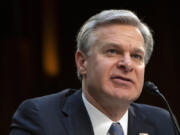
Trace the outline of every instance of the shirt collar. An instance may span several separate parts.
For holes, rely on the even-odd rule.
[[[86,109],[88,113],[93,127],[94,133],[96,135],[107,135],[107,133],[110,127],[113,122],[112,120],[108,118],[105,114],[100,111],[89,102],[86,98],[82,92],[82,98],[85,105]],[[127,135],[128,121],[128,111],[126,111],[126,112],[123,116],[119,122],[121,125],[123,129],[124,133],[124,135]]]

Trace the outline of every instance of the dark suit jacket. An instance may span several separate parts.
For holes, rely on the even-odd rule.
[[[19,107],[15,113],[13,118],[10,131],[10,135],[94,135],[92,125],[89,117],[85,107],[83,103],[81,93],[83,92],[80,90],[77,91],[75,90],[68,89],[61,92],[54,94],[46,96],[36,98],[24,101]],[[175,130],[172,123],[168,112],[163,109],[146,105],[133,103],[129,108],[128,134],[129,135],[139,135],[139,133],[149,133],[149,135],[176,135]]]

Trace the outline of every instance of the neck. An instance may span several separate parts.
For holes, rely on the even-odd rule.
[[[95,98],[89,94],[86,90],[83,89],[84,94],[87,100],[95,107],[100,111],[103,113],[113,121],[117,122],[118,121],[121,119],[128,109],[129,105],[121,104],[117,104],[117,101],[108,100],[110,101],[106,100],[108,99],[104,100],[102,99],[101,101],[99,98]]]

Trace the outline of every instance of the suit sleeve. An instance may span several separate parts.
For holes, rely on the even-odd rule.
[[[40,123],[41,123],[40,117],[38,113],[38,108],[35,103],[32,102],[32,100],[26,100],[19,106],[13,117],[11,126],[10,127],[10,131],[9,135],[42,135],[44,134]]]

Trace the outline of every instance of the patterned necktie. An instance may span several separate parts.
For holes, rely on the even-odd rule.
[[[120,124],[121,123],[112,123],[112,124],[108,132],[109,134],[110,135],[124,135],[122,127]]]

